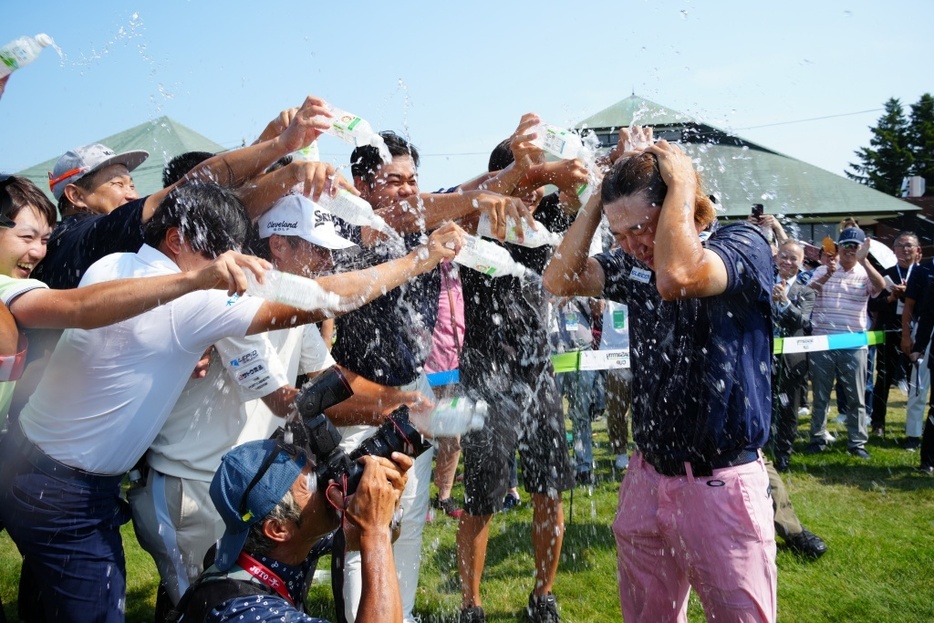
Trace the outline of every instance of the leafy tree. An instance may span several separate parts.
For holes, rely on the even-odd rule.
[[[934,98],[928,93],[924,93],[916,104],[911,105],[910,123],[908,139],[913,158],[911,173],[925,178],[929,191],[925,194],[934,194]]]
[[[885,113],[880,118],[876,127],[871,128],[872,134],[869,147],[861,148],[855,152],[861,162],[860,164],[849,163],[855,174],[847,171],[846,175],[851,179],[885,193],[895,196],[899,195],[903,178],[910,172],[913,160],[909,142],[909,124],[905,117],[903,107],[898,99],[892,98],[885,103]]]

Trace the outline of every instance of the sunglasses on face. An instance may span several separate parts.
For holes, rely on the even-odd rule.
[[[264,461],[260,468],[247,487],[244,492],[238,509],[239,515],[244,522],[248,521],[253,517],[253,513],[248,509],[248,499],[250,494],[255,487],[262,479],[282,452],[289,456],[290,460],[296,461],[304,454],[301,448],[292,444],[287,444],[278,440],[276,441],[277,451],[270,454]]]
[[[853,242],[846,242],[840,244],[840,247],[846,249],[858,249],[860,245],[859,243]]]

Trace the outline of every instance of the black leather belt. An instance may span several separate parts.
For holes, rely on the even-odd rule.
[[[655,468],[660,475],[672,477],[687,475],[686,465],[690,465],[692,475],[696,477],[708,477],[712,475],[713,470],[742,465],[756,461],[759,457],[758,450],[744,450],[733,456],[723,456],[709,462],[695,461],[686,462],[650,453],[643,452],[643,459]]]
[[[32,466],[50,476],[82,483],[90,487],[105,487],[119,485],[123,478],[123,474],[117,475],[106,475],[90,473],[74,467],[66,465],[50,457],[28,439],[23,432],[19,422],[11,422],[9,428],[9,442]]]

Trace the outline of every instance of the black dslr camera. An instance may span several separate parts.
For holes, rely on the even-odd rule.
[[[376,434],[363,442],[349,454],[340,449],[341,434],[322,411],[350,397],[353,393],[346,378],[337,367],[331,367],[320,374],[302,388],[295,401],[301,423],[294,421],[287,424],[287,430],[291,432],[294,444],[308,448],[317,461],[315,471],[319,482],[326,483],[333,479],[347,496],[355,492],[364,468],[357,460],[360,456],[370,455],[389,458],[393,451],[403,452],[414,459],[431,447],[410,422],[408,407],[403,406],[393,412],[379,428]]]

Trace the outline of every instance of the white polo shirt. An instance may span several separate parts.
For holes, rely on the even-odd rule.
[[[147,457],[150,466],[163,474],[183,478],[210,482],[224,454],[233,447],[247,420],[244,403],[254,399],[259,399],[291,383],[277,354],[264,333],[240,338],[226,338],[216,342],[205,377],[198,379],[190,378],[162,428],[151,445]]]
[[[150,466],[161,473],[180,478],[210,482],[225,453],[235,446],[248,441],[268,438],[283,421],[266,406],[262,397],[283,386],[293,384],[299,373],[318,372],[334,363],[315,325],[306,325],[239,339],[229,338],[217,342],[206,376],[202,379],[190,379],[164,426],[151,445],[147,459]]]
[[[316,326],[310,324],[297,327],[272,331],[266,334],[270,342],[278,353],[290,383],[294,383],[299,374],[307,374],[319,372],[331,366],[335,365],[335,361],[328,350]],[[242,429],[235,445],[255,440],[268,438],[284,420],[274,415],[262,400],[253,400],[245,405],[247,414],[246,426]]]
[[[36,390],[21,415],[20,422],[27,437],[49,455],[62,463],[98,474],[119,475],[132,467],[155,439],[205,349],[224,337],[243,337],[264,300],[253,297],[229,297],[222,290],[196,291],[123,322],[94,330],[66,329]],[[159,251],[145,244],[137,254],[111,254],[92,265],[81,280],[81,286],[122,278],[171,274],[181,272],[177,265]]]

